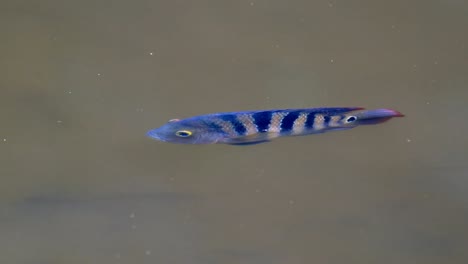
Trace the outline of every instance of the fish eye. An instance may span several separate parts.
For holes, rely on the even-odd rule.
[[[354,116],[350,116],[346,119],[346,123],[350,123],[355,121],[358,119]]]
[[[179,137],[188,137],[192,135],[192,132],[187,130],[180,130],[176,132],[175,135]]]

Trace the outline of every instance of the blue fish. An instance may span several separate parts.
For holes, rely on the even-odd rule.
[[[181,120],[173,119],[161,127],[148,131],[147,136],[160,141],[183,144],[213,144],[218,143],[234,145],[250,145],[268,142],[276,138],[286,136],[298,136],[350,129],[362,125],[371,125],[384,122],[394,117],[400,117],[405,116],[397,111],[389,109],[366,110],[359,107],[332,107],[326,108],[286,109],[215,113],[196,116]]]

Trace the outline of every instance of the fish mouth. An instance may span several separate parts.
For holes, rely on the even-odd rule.
[[[146,133],[146,137],[147,136],[154,139],[165,142],[166,140],[159,136],[157,132],[153,129],[154,130],[150,130]]]
[[[382,118],[383,118],[404,117],[405,115],[398,111],[391,109],[375,109],[371,110],[364,110],[360,112],[360,117],[365,119]]]
[[[405,115],[398,111],[391,109],[375,109],[371,110],[363,110],[355,114],[358,118],[358,120],[357,124],[360,125],[370,125],[382,123],[387,121],[395,117],[404,117]]]
[[[404,117],[405,115],[398,111],[390,109],[382,109],[382,111],[381,111],[383,115],[390,117]]]

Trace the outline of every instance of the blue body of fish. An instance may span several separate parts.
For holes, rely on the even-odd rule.
[[[353,128],[362,125],[370,125],[384,122],[394,117],[403,117],[400,112],[389,109],[381,109],[367,110],[357,107],[330,107],[328,108],[284,109],[218,113],[202,115],[180,120],[174,119],[160,127],[149,131],[146,135],[160,141],[183,144],[209,144],[220,143],[234,145],[249,145],[263,143],[282,136],[299,136]]]

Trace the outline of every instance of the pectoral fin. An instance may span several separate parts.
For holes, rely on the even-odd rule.
[[[223,143],[233,145],[240,145],[238,146],[247,145],[251,145],[269,142],[272,138],[276,137],[269,133],[259,133],[255,134],[241,137],[225,139]]]
[[[269,142],[269,140],[265,140],[261,141],[252,142],[236,143],[226,143],[230,145],[241,146],[253,145]]]

